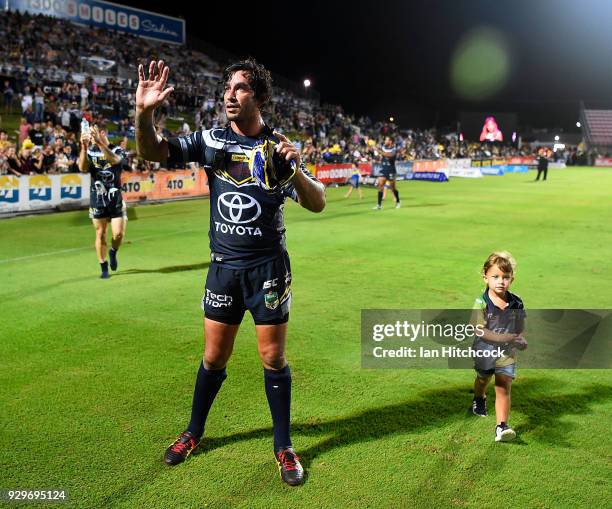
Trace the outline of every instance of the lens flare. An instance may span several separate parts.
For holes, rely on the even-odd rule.
[[[485,99],[496,93],[508,82],[511,66],[511,57],[509,47],[503,34],[497,30],[484,27],[480,27],[469,32],[461,39],[451,59],[451,83],[453,88],[458,95],[465,99],[476,101]]]

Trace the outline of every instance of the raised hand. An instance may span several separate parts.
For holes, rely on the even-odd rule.
[[[153,110],[163,103],[164,101],[175,88],[171,87],[165,88],[169,73],[169,67],[165,66],[164,62],[161,60],[157,62],[151,61],[149,67],[149,78],[145,79],[144,65],[140,64],[138,68],[139,81],[136,93],[136,109],[142,111]]]
[[[102,141],[101,135],[97,126],[92,126],[90,129],[91,138],[96,145],[100,146],[103,144]]]
[[[86,148],[91,144],[91,135],[86,133],[82,133],[80,137],[80,141],[82,145]]]
[[[295,146],[290,142],[288,138],[279,132],[274,130],[273,134],[279,139],[279,143],[276,145],[275,149],[281,157],[285,159],[288,162],[293,160],[298,167],[301,162],[301,157],[299,152]]]

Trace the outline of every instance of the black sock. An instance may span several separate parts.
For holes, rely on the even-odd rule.
[[[192,409],[191,420],[187,428],[188,431],[198,438],[202,436],[206,419],[213,402],[223,382],[227,376],[225,368],[218,370],[207,370],[204,365],[201,361],[196,380],[192,404]]]
[[[274,447],[275,451],[292,446],[290,435],[290,414],[291,392],[291,372],[288,365],[280,370],[276,370],[264,369],[264,378],[266,394],[268,401],[273,421],[274,439]]]
[[[108,262],[106,261],[102,262],[100,264],[102,272],[108,272]]]
[[[393,191],[393,195],[394,194],[397,204],[398,203],[400,202],[399,193],[395,188]]]
[[[112,248],[109,250],[115,253],[117,252],[119,248],[110,247]]]
[[[379,191],[378,194],[378,206],[381,206],[383,196],[383,192],[381,191]]]

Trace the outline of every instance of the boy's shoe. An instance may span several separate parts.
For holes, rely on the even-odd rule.
[[[116,271],[118,267],[117,252],[117,251],[111,248],[109,251],[109,255],[110,265],[111,270]]]
[[[397,202],[395,206],[396,210],[397,209],[401,208],[401,206],[400,202]]]
[[[278,466],[281,478],[284,482],[292,486],[296,486],[302,484],[304,481],[304,471],[297,455],[291,447],[275,452],[275,456]]]
[[[486,398],[484,397],[481,398],[475,397],[472,403],[472,413],[478,416],[485,417],[488,415],[487,412]]]
[[[505,442],[514,440],[516,436],[516,432],[511,428],[504,422],[503,422],[495,427],[495,442]]]
[[[164,456],[164,462],[169,465],[174,466],[184,461],[195,448],[199,445],[200,441],[187,430],[179,435],[177,439],[166,450]]]
[[[373,210],[381,210],[382,208],[383,207],[379,205],[375,205],[377,206],[373,207]]]
[[[105,279],[111,278],[110,277],[108,269],[108,263],[109,262],[105,261],[101,263],[100,262],[101,272],[100,278]]]

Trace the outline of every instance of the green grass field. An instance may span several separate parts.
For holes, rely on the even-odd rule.
[[[375,190],[365,189],[365,200],[341,198],[346,189],[328,189],[328,206],[320,216],[287,204],[288,246],[292,261],[294,296],[287,354],[293,371],[293,439],[309,475],[304,486],[292,489],[281,483],[272,455],[271,424],[250,315],[243,322],[225,383],[209,416],[204,450],[175,469],[162,463],[163,450],[187,424],[195,375],[202,350],[200,299],[208,264],[208,199],[139,207],[127,228],[127,242],[120,252],[120,270],[108,281],[99,280],[91,227],[85,211],[0,220],[0,297],[2,301],[0,354],[0,488],[67,488],[71,499],[64,507],[101,508],[324,507],[611,508],[611,370],[520,370],[514,386],[512,422],[520,437],[514,444],[493,443],[494,415],[484,419],[468,416],[472,370],[364,370],[360,368],[360,309],[365,308],[469,308],[483,287],[478,268],[493,249],[509,249],[519,261],[514,289],[530,308],[612,308],[612,223],[611,219],[612,169],[550,170],[548,182],[532,183],[534,172],[479,179],[454,179],[448,183],[401,182],[402,209],[394,210],[389,196],[382,211],[374,212]]]

